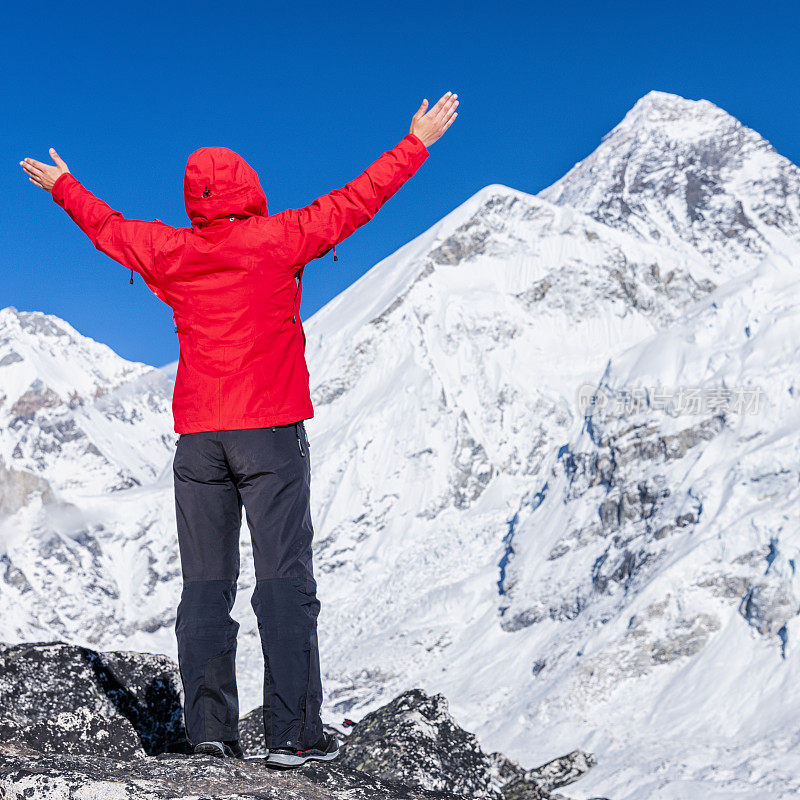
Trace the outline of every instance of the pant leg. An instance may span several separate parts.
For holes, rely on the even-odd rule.
[[[286,746],[306,748],[316,743],[322,734],[321,708],[322,692],[317,635],[317,618],[321,606],[317,598],[312,561],[313,530],[310,512],[310,458],[304,425],[300,424],[226,432],[226,450],[245,509],[253,543],[256,583],[251,602],[257,617],[264,658],[264,723],[267,748]]]
[[[183,589],[177,612],[176,629],[179,667],[184,689],[184,713],[187,737],[192,745],[209,740],[221,741],[238,739],[239,706],[235,670],[238,623],[229,616],[235,599],[239,566],[239,538],[241,523],[241,500],[229,470],[221,443],[214,432],[182,435],[177,444],[173,470],[178,536],[183,578]]]

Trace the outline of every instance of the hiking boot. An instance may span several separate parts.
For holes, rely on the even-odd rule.
[[[266,765],[282,768],[291,768],[300,766],[310,760],[321,761],[329,761],[335,759],[339,754],[339,744],[337,739],[330,734],[324,732],[318,742],[308,749],[298,749],[287,747],[274,748],[269,750],[266,760]]]
[[[207,741],[196,744],[193,750],[194,754],[203,755],[209,755],[221,758],[236,758],[240,759],[244,758],[243,752],[238,740],[231,740],[227,741]]]

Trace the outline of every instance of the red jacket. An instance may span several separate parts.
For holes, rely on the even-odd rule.
[[[263,427],[299,421],[313,416],[305,357],[305,336],[299,315],[304,265],[325,253],[370,219],[427,158],[428,151],[419,138],[410,133],[351,182],[305,207],[268,215],[266,199],[255,171],[237,153],[222,147],[203,147],[189,156],[184,179],[185,206],[193,226],[176,229],[160,222],[127,220],[87,190],[70,174],[62,174],[56,181],[51,194],[102,252],[140,274],[153,292],[172,308],[181,349],[172,404],[176,433]]]

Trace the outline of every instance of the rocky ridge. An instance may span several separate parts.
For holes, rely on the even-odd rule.
[[[343,753],[333,764],[310,764],[287,773],[263,765],[264,742],[260,707],[241,718],[240,733],[246,760],[224,760],[189,754],[182,722],[182,696],[177,666],[165,656],[130,652],[98,652],[60,642],[0,645],[0,789],[6,797],[25,797],[34,800],[72,795],[156,800],[207,795],[243,798],[371,799],[406,798],[485,798],[493,800],[546,800],[559,797],[549,791],[575,781],[595,763],[592,755],[576,752],[528,773],[499,753],[483,754],[474,736],[455,725],[443,696],[430,697],[418,690],[409,691],[367,716],[342,738]]]

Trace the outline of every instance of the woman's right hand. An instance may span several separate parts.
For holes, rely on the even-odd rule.
[[[457,116],[455,109],[458,105],[457,94],[448,91],[426,114],[428,102],[425,98],[420,107],[412,119],[410,133],[416,135],[424,144],[428,148],[441,137]]]

